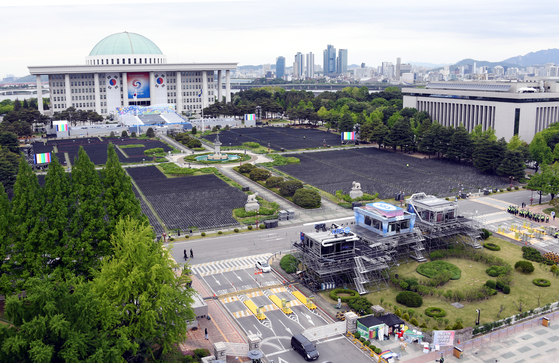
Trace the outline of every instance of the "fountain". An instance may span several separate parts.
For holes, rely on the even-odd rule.
[[[203,155],[196,157],[197,162],[198,161],[203,161],[207,160],[212,161],[226,161],[239,159],[239,156],[236,155],[222,154],[220,150],[220,146],[223,144],[219,141],[219,134],[217,134],[214,143],[214,154],[207,155]]]

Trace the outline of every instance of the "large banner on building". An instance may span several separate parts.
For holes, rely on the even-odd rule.
[[[120,78],[119,73],[110,73],[112,74],[107,73],[105,79],[106,89],[107,103],[107,107],[108,113],[115,113],[117,108],[121,106],[121,99],[120,94],[121,96]]]
[[[152,95],[151,103],[152,105],[157,104],[167,104],[167,89],[166,85],[167,81],[166,78],[165,73],[154,73],[154,95]],[[179,94],[180,97],[180,91]]]
[[[139,73],[127,73],[128,85],[128,98],[133,100],[136,93],[136,99],[141,99],[150,98],[149,73],[147,72],[143,72]]]
[[[454,339],[455,331],[433,331],[433,345],[448,346],[453,346],[454,344]]]

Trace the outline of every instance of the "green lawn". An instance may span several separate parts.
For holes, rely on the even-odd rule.
[[[481,324],[488,323],[499,320],[497,315],[502,304],[506,307],[501,315],[501,319],[520,313],[513,303],[520,299],[526,303],[523,312],[538,307],[538,296],[540,296],[540,306],[559,300],[559,279],[555,277],[549,272],[550,267],[534,263],[535,271],[526,275],[514,270],[512,274],[511,292],[508,296],[501,292],[485,300],[472,302],[462,301],[464,308],[460,309],[455,308],[444,297],[428,296],[423,296],[423,305],[419,308],[414,308],[417,316],[420,324],[425,320],[418,317],[421,313],[425,319],[425,309],[429,307],[438,307],[443,309],[448,313],[444,319],[449,319],[452,326],[458,318],[462,318],[465,326],[473,326],[477,315],[476,309],[481,309]],[[460,280],[451,280],[440,288],[446,290],[461,290],[480,285],[493,278],[486,274],[487,265],[469,260],[463,259],[452,258],[443,260],[457,266],[462,271]],[[490,237],[487,242],[498,244],[502,249],[498,251],[483,250],[506,260],[512,267],[518,260],[523,260],[521,247],[504,240],[494,237]],[[374,304],[380,304],[380,299],[384,298],[384,309],[394,311],[394,305],[397,305],[395,297],[402,290],[390,284],[390,289],[365,295]],[[406,264],[401,264],[397,269],[398,275],[425,279],[425,277],[417,273],[416,269],[419,263],[414,261]],[[551,281],[551,287],[538,287],[531,282],[536,278],[544,278]],[[325,294],[320,294],[331,303],[335,303]],[[432,328],[434,324],[434,318],[427,325]],[[407,309],[406,307],[398,306],[402,309]],[[392,304],[391,308],[388,303]]]

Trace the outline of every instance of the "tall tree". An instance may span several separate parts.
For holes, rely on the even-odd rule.
[[[419,145],[420,151],[427,153],[430,159],[431,154],[436,153],[438,150],[437,146],[441,131],[443,127],[437,122],[433,122],[425,133]]]
[[[521,152],[517,150],[507,150],[504,158],[501,164],[497,170],[497,174],[501,176],[510,177],[515,178],[513,179],[518,180],[525,177],[525,166],[523,158]]]
[[[15,183],[20,159],[19,155],[8,150],[0,146],[0,182],[7,188],[11,188]]]
[[[2,184],[0,182],[0,269],[1,273],[0,280],[0,294],[5,295],[10,292],[11,288],[10,289],[11,284],[7,272],[10,270],[11,262],[8,258],[11,252],[12,238],[11,240],[12,217],[11,204]]]
[[[529,148],[532,159],[536,162],[535,169],[536,174],[541,165],[546,165],[552,162],[553,157],[551,148],[547,144],[542,134],[541,133],[537,133],[530,144]]]
[[[113,144],[109,142],[107,153],[107,161],[102,172],[102,180],[104,192],[103,196],[105,209],[108,220],[107,234],[111,235],[119,219],[128,216],[134,219],[141,220],[146,217],[141,213],[141,207],[139,201],[135,196],[132,186],[131,179],[122,167],[120,163]]]
[[[388,136],[395,150],[397,146],[400,146],[401,150],[413,148],[413,134],[410,125],[409,119],[404,118],[400,117],[391,129]]]
[[[98,265],[100,257],[108,256],[110,248],[106,229],[105,214],[102,197],[102,185],[98,174],[84,149],[80,147],[77,160],[73,163],[71,176],[72,186],[71,202],[72,206],[72,219],[70,225],[70,237],[69,252],[65,257],[64,264],[74,271],[78,275],[90,276],[90,269]]]
[[[174,270],[180,268],[171,257],[169,250],[159,243],[154,243],[152,231],[149,225],[127,218],[118,222],[111,238],[111,244],[114,255],[101,261],[101,270],[95,273],[94,289],[103,299],[108,301],[121,320],[119,326],[126,327],[123,331],[123,336],[150,350],[157,346],[162,347],[164,352],[170,350],[173,345],[183,340],[187,331],[187,322],[195,317],[191,306],[193,301],[191,297],[192,290],[185,286],[185,275],[177,276]]]
[[[375,127],[372,134],[371,139],[379,145],[379,148],[384,145],[384,143],[390,131],[387,126],[382,123],[381,123]]]
[[[353,131],[354,127],[354,121],[350,113],[346,112],[342,117],[339,123],[339,131],[342,132],[349,132]]]
[[[0,146],[13,153],[19,154],[19,144],[18,140],[17,135],[11,132],[4,132],[0,131]]]
[[[472,157],[473,147],[473,143],[469,133],[462,124],[457,128],[456,128],[450,140],[447,154],[447,158],[460,162],[461,160],[470,161]]]

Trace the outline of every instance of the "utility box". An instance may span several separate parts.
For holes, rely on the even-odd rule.
[[[460,348],[456,346],[455,346],[453,351],[453,355],[457,358],[462,359],[463,355],[463,350]]]
[[[550,325],[551,323],[549,318],[545,317],[543,317],[542,321],[542,325],[546,327],[550,327]]]

